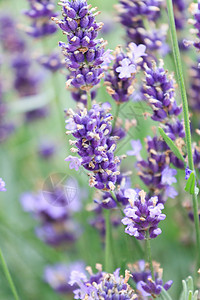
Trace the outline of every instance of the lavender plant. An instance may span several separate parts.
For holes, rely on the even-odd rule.
[[[23,278],[28,274],[27,269],[43,278],[43,283],[32,290],[30,282],[25,293],[13,267],[13,275],[23,299],[51,298],[52,289],[64,299],[103,300],[139,300],[164,299],[197,300],[199,296],[200,238],[199,224],[200,216],[198,204],[200,159],[198,111],[198,58],[192,46],[185,56],[185,46],[193,45],[199,51],[199,2],[191,5],[193,18],[190,22],[196,29],[191,31],[197,36],[197,40],[188,43],[187,13],[185,1],[139,0],[120,0],[116,10],[118,25],[125,29],[124,40],[107,42],[99,36],[103,28],[102,18],[99,11],[86,0],[62,0],[58,3],[63,12],[56,12],[55,2],[44,0],[29,0],[29,8],[25,12],[32,24],[26,30],[29,35],[45,44],[45,50],[49,50],[47,40],[53,37],[59,41],[59,33],[63,33],[63,41],[58,43],[65,60],[55,53],[37,58],[38,62],[55,75],[61,68],[66,77],[66,87],[71,93],[62,94],[59,90],[60,81],[53,81],[57,99],[66,100],[65,118],[67,139],[57,137],[56,122],[64,122],[64,115],[54,119],[54,110],[47,123],[41,122],[30,131],[22,129],[11,142],[7,141],[3,146],[19,151],[16,162],[9,151],[4,154],[12,171],[8,169],[4,160],[0,161],[2,177],[9,178],[9,191],[2,193],[2,210],[0,230],[4,250],[10,242],[3,243],[5,236],[11,236],[12,250],[14,241],[18,244],[27,244],[27,234],[36,235],[39,240],[33,238],[30,251],[22,248],[16,260],[24,271]],[[8,51],[12,67],[11,72],[14,88],[21,98],[37,95],[42,79],[31,70],[32,58],[27,53],[26,43],[15,34],[12,19],[2,18],[0,32],[2,49]],[[22,213],[23,226],[10,210],[10,195],[21,194],[20,201],[23,211],[29,213],[35,221],[25,226],[29,216]],[[0,99],[0,128],[8,123],[7,116],[13,112],[12,89],[5,103]],[[0,250],[0,260],[15,300],[20,299]],[[57,139],[53,146],[44,139],[38,148],[37,132],[45,130]],[[140,122],[135,119],[137,106],[141,107]],[[5,192],[6,188],[4,180],[0,177],[0,191]],[[60,182],[50,176],[51,172],[59,173]],[[191,74],[182,70],[184,63],[191,70]],[[167,15],[172,42],[168,37]],[[189,96],[191,113],[188,108],[187,96]],[[57,100],[57,109],[61,110],[61,103]],[[12,177],[17,181],[11,189]],[[50,177],[50,187],[45,185]],[[12,202],[13,210],[19,211]],[[193,276],[183,280],[189,273]],[[171,52],[175,53],[173,63]],[[102,3],[103,7],[111,3]],[[11,266],[13,260],[7,260]],[[112,32],[114,38],[119,36]],[[94,265],[97,271],[93,273]],[[183,36],[186,41],[182,44]],[[68,180],[61,179],[69,176]]]

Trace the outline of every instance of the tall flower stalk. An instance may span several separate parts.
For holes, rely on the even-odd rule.
[[[177,37],[175,23],[172,1],[173,0],[167,0],[167,5],[168,13],[170,28],[172,42],[174,57],[176,68],[177,75],[179,83],[182,101],[183,107],[184,120],[185,128],[186,143],[188,158],[188,164],[189,168],[191,171],[195,171],[194,168],[193,156],[192,151],[192,144],[190,126],[189,113],[187,97],[182,67],[180,54]],[[199,266],[200,262],[200,235],[199,226],[198,203],[197,196],[194,192],[193,199],[193,208],[195,227],[196,232],[197,254],[197,266]]]

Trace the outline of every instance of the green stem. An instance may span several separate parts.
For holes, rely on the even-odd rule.
[[[11,290],[13,294],[15,300],[19,300],[19,295],[18,297],[17,291],[16,289],[13,281],[7,266],[6,262],[2,253],[1,248],[0,251],[0,260],[2,264],[3,270],[6,278],[9,284]]]
[[[88,112],[92,107],[92,102],[90,90],[88,91],[87,92],[87,106]]]
[[[151,247],[149,233],[149,231],[147,231],[146,236],[146,248],[148,260],[149,265],[151,272],[152,278],[155,282],[155,278],[153,265],[152,260]]]
[[[112,254],[113,256],[112,249],[112,241],[111,243],[112,235],[111,231],[110,216],[110,210],[108,209],[109,210],[105,210],[105,214],[106,228],[106,236],[105,253],[105,268],[106,272],[112,272],[113,270],[113,259]]]
[[[176,67],[176,71],[179,83],[179,85],[181,93],[183,108],[184,119],[186,139],[187,152],[188,156],[188,165],[190,169],[190,170],[194,171],[194,166],[192,150],[192,144],[190,126],[189,113],[187,97],[183,74],[182,65],[180,54],[177,37],[174,17],[172,0],[167,0],[167,5],[169,20],[171,35],[173,50],[174,58]],[[198,268],[200,265],[200,235],[199,226],[198,203],[197,196],[195,193],[193,196],[193,208],[195,227],[196,232],[197,254],[197,262]]]

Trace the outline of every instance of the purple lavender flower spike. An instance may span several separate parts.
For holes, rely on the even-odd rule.
[[[1,177],[0,179],[0,190],[1,192],[5,192],[6,191],[5,184],[5,183]]]
[[[73,270],[82,273],[86,272],[85,271],[85,264],[81,261],[77,261],[69,264],[62,264],[50,265],[45,268],[44,275],[44,279],[57,293],[62,294],[67,294],[72,293],[75,288],[78,288],[78,286],[72,286],[68,283],[70,276],[70,275]]]
[[[52,22],[51,18],[57,16],[57,13],[53,10],[55,10],[55,4],[50,0],[27,0],[29,1],[30,9],[25,11],[25,15],[29,17],[32,22],[32,24],[28,27],[26,29],[27,34],[28,34],[34,38],[39,38],[50,35],[56,32],[57,28],[53,22]]]
[[[162,48],[164,44],[166,39],[168,25],[164,24],[157,29],[155,23],[160,15],[160,8],[164,0],[138,0],[134,1],[124,0],[120,0],[117,6],[119,17],[121,24],[125,27],[126,31],[126,39],[128,43],[133,42],[137,44],[144,44],[147,48],[147,52],[157,50]],[[144,19],[149,25],[147,29]]]
[[[71,167],[75,165],[78,169],[79,163],[87,170],[90,171],[89,175],[90,177],[89,184],[99,189],[106,190],[114,190],[116,181],[119,174],[118,167],[120,160],[119,158],[114,156],[114,154],[116,147],[115,137],[109,135],[112,133],[112,125],[111,121],[113,118],[109,112],[110,110],[110,105],[108,108],[103,105],[102,106],[95,104],[90,111],[82,110],[78,113],[73,112],[70,108],[67,113],[70,117],[70,127],[74,128],[66,133],[71,134],[77,139],[74,141],[70,141],[70,144],[76,146],[71,148],[71,153],[77,153],[81,158],[78,162],[76,158],[70,157],[66,159],[71,161]]]
[[[135,88],[134,83],[135,76],[139,68],[138,65],[143,59],[146,54],[145,52],[146,48],[143,44],[137,45],[131,42],[128,46],[126,54],[121,47],[117,47],[114,53],[114,61],[113,66],[109,68],[105,78],[105,84],[107,88],[107,91],[116,102],[119,103],[127,102],[131,97],[133,93]]]
[[[63,11],[63,19],[59,20],[56,18],[51,18],[56,22],[67,37],[67,43],[61,42],[59,44],[66,58],[66,66],[70,72],[70,74],[67,79],[67,87],[72,86],[76,88],[80,88],[87,91],[99,83],[103,75],[102,65],[104,61],[104,51],[105,43],[103,39],[98,39],[98,32],[104,24],[95,22],[95,16],[99,14],[98,12],[94,13],[97,8],[91,9],[91,5],[88,5],[87,0],[77,0],[73,1],[63,0],[59,3],[62,7]]]
[[[83,274],[79,272],[74,271],[71,275],[71,279],[69,283],[72,284],[77,284],[80,288],[74,291],[75,296],[74,299],[110,299],[131,300],[138,299],[133,289],[129,286],[128,281],[130,277],[130,272],[125,270],[125,278],[119,275],[120,268],[118,269],[112,274],[106,273],[102,271],[101,265],[97,264],[96,267],[99,271],[96,276],[93,273],[91,268],[87,266],[87,270],[90,275],[89,279]]]
[[[161,122],[166,119],[173,116],[178,116],[182,110],[181,107],[178,107],[175,100],[175,94],[174,90],[175,90],[173,77],[170,75],[167,76],[167,72],[163,69],[163,62],[161,59],[158,67],[155,62],[156,61],[152,61],[152,67],[147,66],[147,64],[144,65],[145,69],[145,79],[143,87],[143,92],[146,99],[153,110],[153,114],[152,118],[153,120]]]
[[[147,297],[151,296],[155,298],[161,293],[162,289],[162,287],[166,290],[168,290],[171,286],[173,282],[172,280],[169,281],[164,284],[162,278],[163,271],[160,267],[160,264],[154,261],[153,262],[155,281],[152,280],[151,273],[149,266],[150,265],[143,260],[141,260],[134,264],[129,264],[128,267],[131,272],[133,280],[134,280],[137,285],[137,289],[136,289],[138,293],[141,297]]]
[[[148,231],[151,239],[156,238],[160,233],[161,235],[161,230],[158,226],[159,222],[167,217],[161,212],[164,208],[164,204],[158,203],[158,197],[151,197],[150,199],[146,199],[146,194],[143,190],[138,193],[134,189],[129,189],[125,191],[125,196],[129,198],[129,204],[124,210],[125,216],[126,217],[122,219],[122,223],[127,226],[125,230],[126,233],[137,238],[137,239],[142,240],[146,238],[146,232]]]

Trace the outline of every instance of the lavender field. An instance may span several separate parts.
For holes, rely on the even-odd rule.
[[[196,300],[200,299],[200,208],[199,197],[200,173],[200,1],[177,0],[0,0],[0,300],[57,300],[61,299],[106,300]]]

